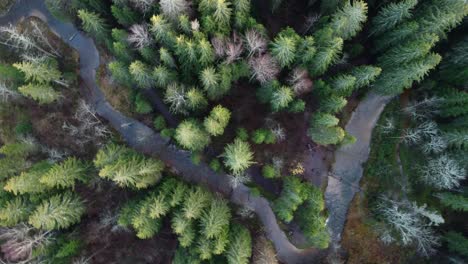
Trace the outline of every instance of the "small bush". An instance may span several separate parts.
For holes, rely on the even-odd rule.
[[[135,107],[136,107],[135,111],[138,113],[143,114],[147,114],[149,113],[153,110],[149,102],[145,99],[143,97],[141,94],[138,94],[135,99]]]
[[[271,179],[271,178],[275,178],[279,176],[279,173],[275,167],[269,164],[268,164],[264,166],[263,165],[262,172],[263,177]]]
[[[165,120],[163,116],[159,115],[155,118],[153,125],[154,123],[154,126],[157,131],[160,131],[166,129],[167,125]]]
[[[237,129],[236,134],[237,138],[241,139],[243,141],[247,141],[249,139],[249,135],[247,130],[245,128],[241,127]]]
[[[221,162],[217,159],[213,159],[210,163],[209,165],[212,170],[216,172],[220,172],[222,168]]]
[[[162,130],[161,129],[160,135],[165,138],[169,138],[169,139],[173,137],[175,133],[175,130],[170,128],[166,128]]]

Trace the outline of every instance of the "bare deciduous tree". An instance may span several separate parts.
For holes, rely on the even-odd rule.
[[[75,137],[77,145],[83,146],[88,143],[93,142],[97,144],[101,144],[103,140],[107,138],[111,133],[107,126],[102,123],[98,117],[94,109],[88,104],[83,100],[81,100],[77,108],[75,113],[74,118],[78,123],[78,125],[74,125],[66,122],[61,127],[66,130],[71,136]]]
[[[180,15],[188,11],[189,6],[188,2],[185,0],[161,0],[160,3],[161,9],[163,14],[169,18],[175,21],[179,16]]]
[[[0,241],[4,241],[0,248],[2,253],[5,260],[9,262],[20,263],[30,263],[37,257],[33,254],[33,250],[42,247],[46,245],[50,242],[51,237],[50,232],[39,231],[31,227],[22,224],[15,227],[7,228],[0,228]]]
[[[0,82],[0,98],[3,103],[9,102],[13,100],[15,100],[20,97],[20,94],[17,92],[8,87],[8,86],[6,83],[2,82]]]
[[[251,29],[246,32],[245,37],[245,42],[247,47],[248,53],[249,51],[248,56],[255,56],[263,54],[267,49],[267,39],[262,36],[257,30]]]
[[[225,50],[226,56],[227,56],[226,61],[228,64],[233,62],[239,59],[243,51],[243,45],[242,41],[239,36],[235,33],[234,33],[231,39],[229,40],[225,43],[226,47],[226,52]]]
[[[434,187],[438,189],[451,189],[455,188],[459,186],[461,181],[466,178],[466,173],[465,169],[461,166],[453,159],[446,155],[441,156],[436,158],[431,158],[428,162],[428,164],[420,168],[421,178],[423,182]]]
[[[0,27],[0,43],[18,50],[24,53],[38,53],[48,57],[56,57],[60,56],[58,50],[52,46],[45,34],[34,21],[33,23],[32,23],[34,29],[30,32],[20,32],[16,27],[12,25]]]
[[[135,7],[136,8],[145,13],[151,10],[152,7],[155,2],[155,0],[130,0],[130,1]]]
[[[434,233],[431,226],[437,226],[444,223],[444,219],[436,212],[427,210],[425,205],[423,206],[419,206],[415,203],[410,203],[407,201],[396,201],[383,196],[379,200],[377,207],[387,226],[383,228],[381,238],[383,242],[388,243],[397,242],[403,245],[414,245],[419,253],[426,256],[427,256],[435,252],[434,248],[439,244],[439,239]]]
[[[218,36],[211,38],[211,42],[215,52],[215,55],[219,58],[224,57],[226,48],[226,42],[224,38],[219,36]]]
[[[171,83],[167,88],[165,98],[165,102],[169,103],[170,105],[170,110],[174,113],[178,113],[185,114],[187,113],[186,108],[187,101],[185,87],[176,83]]]
[[[144,25],[137,24],[130,27],[130,33],[127,40],[137,48],[140,49],[146,47],[150,45],[152,41],[152,39],[149,34],[147,25],[143,24]]]
[[[307,70],[302,68],[295,68],[292,72],[289,79],[289,82],[294,91],[296,95],[301,95],[311,91],[312,89],[313,83],[309,75]]]
[[[255,78],[261,83],[265,83],[272,80],[276,77],[280,70],[278,63],[274,60],[272,56],[268,54],[265,54],[258,57],[251,57],[249,60],[249,64],[252,70],[252,79]]]

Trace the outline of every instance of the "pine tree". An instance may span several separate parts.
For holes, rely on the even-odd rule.
[[[225,108],[220,105],[218,105],[212,109],[209,116],[205,118],[204,122],[204,126],[206,131],[213,136],[223,135],[225,129],[229,122],[231,114],[229,110],[230,109]]]
[[[463,39],[455,44],[453,48],[445,55],[440,67],[440,78],[447,82],[460,87],[468,82],[468,36]]]
[[[439,40],[438,36],[434,34],[423,34],[417,38],[409,40],[405,42],[390,49],[378,58],[379,66],[386,68],[391,67],[395,65],[400,65],[404,64],[409,63],[415,60],[423,57],[427,55],[434,46]]]
[[[307,65],[312,76],[318,76],[322,74],[333,64],[337,62],[342,51],[343,47],[343,39],[338,37],[333,37],[333,32],[330,28],[326,28],[316,32],[314,35],[317,45],[317,50],[311,64]]]
[[[200,80],[202,84],[204,89],[207,93],[208,97],[211,99],[215,99],[219,97],[219,94],[218,89],[221,77],[212,66],[208,68],[206,68],[201,72],[200,76]]]
[[[140,61],[135,61],[131,63],[129,67],[129,71],[132,76],[134,80],[140,88],[147,89],[151,88],[154,84],[154,79],[152,74],[148,66],[142,62]]]
[[[187,106],[190,110],[194,111],[198,111],[203,110],[208,106],[208,102],[203,92],[199,89],[194,87],[189,90],[186,95],[187,97]]]
[[[202,216],[204,209],[208,207],[210,203],[213,198],[210,193],[200,187],[195,187],[197,188],[192,189],[184,201],[182,205],[182,210],[183,214],[186,219],[198,219]]]
[[[164,194],[160,192],[159,194],[155,196],[151,196],[148,201],[149,201],[149,216],[154,219],[159,219],[166,215],[169,211],[170,210],[170,206],[167,200],[167,198]]]
[[[401,93],[405,89],[410,88],[414,82],[418,82],[422,80],[428,73],[432,69],[438,65],[441,60],[441,56],[437,54],[429,54],[423,58],[414,61],[406,65],[400,66],[400,65],[382,72],[382,73],[376,80],[373,87],[376,87],[378,92],[389,95],[395,95]]]
[[[187,219],[182,211],[179,211],[174,214],[174,216],[171,221],[171,226],[175,234],[179,235],[178,240],[182,247],[189,247],[193,243],[195,239],[196,233],[193,220],[189,219]]]
[[[197,48],[198,54],[199,59],[198,60],[200,64],[202,67],[206,67],[214,62],[215,58],[214,50],[209,41],[204,38],[201,38],[198,42]]]
[[[340,74],[340,75],[333,77],[329,82],[331,87],[332,87],[336,94],[340,96],[347,97],[351,95],[356,86],[356,77],[353,76],[348,74]]]
[[[164,164],[159,160],[144,157],[144,156],[132,150],[113,144],[111,144],[98,151],[94,161],[95,166],[100,169],[99,174],[100,177],[112,180],[122,187],[134,187],[138,189],[148,188],[148,187],[157,183],[162,177],[161,173],[164,168]]]
[[[447,143],[450,148],[465,150],[468,150],[468,132],[465,130],[451,130],[453,131],[449,131],[443,132],[443,137]]]
[[[412,9],[418,4],[418,0],[406,0],[396,3],[390,3],[382,8],[377,15],[372,21],[372,34],[378,35],[383,33],[393,28],[398,24],[412,17]]]
[[[452,252],[457,253],[463,256],[468,257],[468,238],[467,238],[461,234],[453,231],[449,231],[451,232],[446,233],[444,237],[445,241],[447,241],[449,251]]]
[[[192,120],[187,120],[180,123],[176,130],[175,138],[179,144],[188,149],[194,151],[202,150],[209,144],[211,140],[209,135],[202,127],[199,122]]]
[[[308,197],[307,189],[305,184],[301,182],[299,178],[295,177],[285,177],[283,188],[280,197],[274,201],[273,210],[277,214],[278,218],[288,223],[292,221],[294,213],[298,208]]]
[[[29,224],[38,229],[51,230],[64,229],[69,227],[74,224],[78,223],[85,211],[85,207],[83,201],[77,195],[67,191],[66,193],[55,195],[47,200],[42,201],[42,202],[29,217]]]
[[[343,109],[346,105],[347,104],[347,100],[343,97],[335,95],[332,95],[320,101],[320,105],[319,110],[320,111],[333,114],[337,113]]]
[[[176,41],[175,33],[174,32],[170,23],[161,15],[154,15],[151,19],[151,26],[150,31],[154,34],[155,38],[159,43],[163,44],[168,47],[173,47]]]
[[[347,40],[353,37],[361,30],[364,23],[367,19],[367,12],[368,8],[366,3],[362,1],[353,1],[353,3],[346,1],[346,4],[335,13],[332,16],[330,25],[334,32],[335,36],[342,38],[343,40]]]
[[[54,81],[61,79],[61,74],[59,70],[58,71],[58,66],[57,62],[53,60],[47,59],[48,60],[43,60],[32,62],[25,61],[18,63],[14,63],[13,66],[21,71],[25,74],[25,81],[35,82],[39,84],[47,84]]]
[[[288,105],[292,102],[294,98],[294,94],[290,87],[285,86],[283,86],[273,92],[271,98],[270,104],[273,111],[279,111],[288,107]]]
[[[18,176],[13,177],[8,180],[5,185],[4,188],[6,191],[11,192],[15,195],[20,195],[28,193],[34,194],[35,193],[41,193],[46,191],[49,188],[40,182],[40,178],[52,167],[50,163],[46,161],[42,161],[33,165],[30,169],[25,172],[23,172]]]
[[[118,23],[125,27],[128,27],[138,22],[138,14],[129,7],[127,6],[121,6],[114,4],[111,7],[111,12],[112,14],[116,19]]]
[[[440,200],[441,204],[455,211],[466,212],[468,212],[468,198],[467,198],[460,194],[457,194],[445,192],[437,195],[437,196]]]
[[[232,173],[236,175],[240,174],[244,171],[251,165],[253,164],[253,153],[250,148],[249,144],[239,139],[235,139],[233,143],[229,144],[225,147],[223,156],[224,158],[224,164],[230,169]]]
[[[155,220],[155,219],[149,217],[150,211],[150,206],[147,202],[143,201],[137,206],[136,212],[133,216],[131,220],[132,227],[135,229],[137,237],[141,239],[148,239],[152,237],[157,233],[158,233],[162,225],[162,221],[159,219]]]
[[[40,179],[40,183],[41,183],[51,188],[67,188],[71,187],[74,188],[76,181],[86,182],[88,175],[87,176],[88,170],[87,165],[83,162],[73,157],[67,159],[59,164],[53,165]]]
[[[160,60],[164,65],[165,66],[169,68],[176,68],[176,65],[175,60],[171,52],[165,48],[163,47],[161,47],[159,51],[160,59]]]
[[[278,34],[271,45],[271,50],[270,48],[271,53],[283,68],[288,67],[295,61],[296,57],[297,50],[301,39],[297,33],[291,28],[286,28]]]
[[[224,229],[228,229],[229,225],[230,217],[231,219],[230,209],[226,201],[221,199],[213,199],[209,207],[203,214],[200,220],[201,232],[207,240],[215,238],[221,235]]]
[[[332,127],[338,125],[339,121],[339,119],[334,116],[330,114],[318,112],[314,115],[311,122],[313,127]]]
[[[27,220],[31,212],[31,206],[30,202],[26,199],[22,197],[15,197],[4,204],[0,209],[0,225],[5,226],[14,226],[18,224],[23,221]]]
[[[119,83],[123,85],[131,86],[132,80],[132,78],[129,72],[128,68],[129,67],[122,62],[118,61],[111,61],[108,66],[113,78]]]
[[[463,0],[431,0],[424,3],[418,13],[418,17],[416,19],[421,26],[422,33],[432,33],[436,34],[441,37],[445,37],[445,34],[454,28],[463,21],[464,17],[468,14],[468,4]]]
[[[380,52],[390,47],[397,45],[406,40],[417,35],[420,28],[420,26],[417,22],[413,21],[409,21],[399,25],[393,29],[386,33],[380,36],[375,41],[375,52]]]
[[[31,83],[26,85],[25,85],[18,88],[18,91],[25,96],[29,97],[36,101],[40,104],[49,104],[53,102],[58,100],[60,98],[61,94],[53,89],[52,87],[46,84],[35,84]]]
[[[100,15],[96,13],[81,9],[82,10],[78,10],[77,14],[80,19],[81,20],[83,29],[94,37],[101,40],[105,38],[107,34],[107,26],[104,19],[100,17]]]
[[[317,143],[321,145],[326,145],[337,144],[341,142],[344,138],[345,136],[345,132],[341,127],[335,126],[333,127],[311,127],[308,131],[308,133],[312,140]]]
[[[355,84],[355,88],[353,89],[357,89],[365,87],[369,85],[381,74],[382,70],[381,68],[373,66],[369,66],[365,65],[366,66],[359,66],[355,67],[351,70],[350,74],[356,78]]]
[[[174,71],[170,70],[165,66],[161,65],[155,67],[153,73],[153,77],[157,87],[161,88],[165,88],[166,87],[171,83],[176,81],[177,77],[176,73]]]
[[[235,224],[232,228],[230,232],[230,243],[227,250],[226,254],[227,262],[229,264],[248,264],[250,258],[252,254],[252,243],[250,234],[248,229],[241,225]]]

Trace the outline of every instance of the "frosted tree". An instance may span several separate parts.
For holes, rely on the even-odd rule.
[[[187,12],[189,4],[186,0],[161,0],[160,3],[162,13],[167,17],[174,21],[181,15]]]
[[[137,24],[130,27],[130,33],[128,37],[128,41],[133,44],[136,48],[140,49],[148,46],[151,44],[152,40],[151,36],[149,34],[147,25],[143,24],[144,25]]]
[[[245,43],[247,48],[248,54],[249,57],[263,54],[267,49],[267,45],[268,41],[267,40],[261,33],[254,29],[249,29],[245,34]]]
[[[142,12],[145,13],[151,10],[151,9],[156,1],[157,0],[130,0],[131,3],[138,9]]]
[[[438,189],[452,189],[460,186],[460,182],[466,178],[466,170],[459,164],[448,156],[443,154],[442,156],[435,158],[429,159],[428,164],[420,168],[421,179],[424,183],[434,187]]]
[[[398,242],[405,246],[412,245],[416,247],[419,253],[426,256],[432,254],[435,250],[434,248],[439,245],[439,239],[432,229],[433,226],[437,226],[444,223],[444,219],[436,212],[428,210],[423,206],[419,207],[414,203],[396,201],[385,197],[381,197],[377,206],[381,216],[386,224],[389,228],[383,227],[381,238],[385,243]]]

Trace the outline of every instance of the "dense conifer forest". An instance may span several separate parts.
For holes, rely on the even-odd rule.
[[[110,263],[233,264],[386,263],[465,263],[468,259],[468,181],[468,1],[462,0],[41,0],[0,0],[0,263]]]

